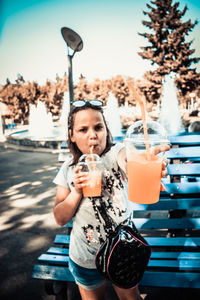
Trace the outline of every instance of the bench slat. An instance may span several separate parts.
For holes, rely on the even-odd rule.
[[[189,247],[199,247],[200,245],[200,237],[169,237],[171,238],[165,237],[145,237],[146,241],[152,246],[168,246],[173,247],[171,246]]]
[[[157,203],[153,204],[145,204],[129,203],[134,211],[141,210],[141,211],[152,210],[163,210],[182,209],[195,209],[199,210],[200,208],[200,198],[177,198],[177,199],[161,197],[159,201]]]
[[[167,260],[165,259],[182,260],[186,260],[190,259],[195,260],[200,260],[200,252],[196,253],[198,252],[152,252],[151,255],[151,259],[162,259]],[[46,253],[48,254],[43,254],[39,257],[38,258],[39,261],[47,262],[47,263],[51,262],[53,264],[67,264],[68,262],[68,254],[64,255],[54,254],[55,255],[50,254]]]
[[[138,218],[136,219],[135,217],[134,221],[136,228],[141,229],[186,229],[200,229],[200,218],[183,218],[163,219]]]
[[[162,181],[164,183],[165,191],[166,192],[161,192],[161,195],[170,194],[200,194],[200,183],[199,181],[195,182],[189,182],[173,183],[169,183]]]
[[[68,255],[69,253],[69,249],[67,248],[50,247],[47,251],[48,254],[55,254],[64,255]]]
[[[174,145],[200,145],[200,135],[198,134],[188,134],[184,135],[169,135],[168,138],[171,144]],[[68,146],[66,141],[63,141],[61,144],[61,149],[66,149]],[[119,141],[123,141],[123,136],[121,136],[117,138],[114,137],[114,140],[115,142],[119,140]]]
[[[169,164],[167,167],[168,175],[179,175],[184,176],[188,175],[193,176],[200,175],[200,163],[196,163],[192,164]]]
[[[66,266],[69,260],[69,257],[68,256],[60,255],[47,254],[43,254],[38,257],[38,261],[49,263],[58,264],[62,264],[60,265],[66,264]]]
[[[187,273],[181,272],[158,272],[146,271],[140,283],[140,286],[154,286],[161,287],[159,286],[166,287],[174,287],[195,288],[200,288],[200,272],[196,273],[188,272]],[[63,281],[69,281],[73,282],[74,279],[67,267],[48,266],[40,265],[35,264],[33,270],[32,277],[38,279],[54,280]]]
[[[180,260],[189,260],[187,259],[194,260],[200,260],[200,252],[152,252],[151,255],[151,259],[171,259],[175,260],[175,259],[179,261]],[[68,254],[64,255],[54,254],[55,255],[50,254],[46,253],[48,254],[43,254],[39,257],[38,258],[39,261],[41,261],[49,263],[50,262],[54,264],[67,264],[68,262]],[[56,259],[55,257],[56,255]]]
[[[188,134],[186,135],[169,135],[168,138],[171,144],[174,145],[186,146],[190,145],[191,146],[200,145],[200,135],[198,134]]]
[[[200,252],[169,252],[163,251],[165,252],[152,252],[151,255],[151,259],[175,259],[179,260],[179,259],[183,260],[186,259],[199,260],[200,258]]]
[[[146,271],[140,283],[141,286],[149,286],[162,287],[187,288],[200,288],[200,272],[196,273],[186,272],[188,273],[180,272],[158,272]]]
[[[187,260],[178,260],[180,261],[174,260],[163,260],[159,259],[161,260],[150,260],[148,266],[149,267],[153,267],[170,268],[175,268],[181,270],[187,270],[194,271],[192,270],[199,271],[200,271],[200,261],[198,260],[193,261]]]
[[[195,146],[193,147],[186,147],[176,148],[172,148],[168,151],[166,151],[166,157],[169,159],[184,159],[195,158],[199,158],[200,156],[200,146]]]
[[[42,265],[35,264],[33,269],[32,276],[34,278],[39,279],[52,280],[63,281],[67,281],[74,282],[74,279],[71,273],[67,267],[50,266]]]
[[[56,235],[55,240],[54,238],[54,243],[57,244],[69,245],[70,239],[70,235]]]
[[[145,238],[150,245],[153,246],[179,246],[184,247],[182,246],[192,247],[196,247],[200,246],[200,237],[169,237],[171,238],[165,237],[145,237]],[[63,244],[64,245],[68,244],[67,242],[66,235],[56,235],[55,241],[59,244]]]
[[[180,270],[191,270],[189,271],[195,270],[199,270],[200,272],[200,261],[199,257],[195,256],[195,259],[191,260],[190,257],[186,257],[186,254],[184,258],[183,257],[182,259],[180,255],[178,260],[172,259],[174,260],[169,259],[169,256],[167,260],[162,258],[157,260],[153,259],[151,255],[151,259],[149,262],[148,267],[156,267],[173,268],[177,268]],[[70,257],[66,256],[60,255],[42,254],[38,259],[38,261],[48,263],[46,264],[58,265],[62,265],[67,266]]]

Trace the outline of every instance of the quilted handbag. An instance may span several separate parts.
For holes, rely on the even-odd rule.
[[[102,216],[109,231],[106,239],[100,247],[96,254],[95,262],[98,271],[102,275],[108,280],[112,282],[117,286],[121,288],[127,289],[136,286],[141,280],[145,270],[150,258],[151,252],[151,248],[145,240],[139,233],[136,228],[133,222],[131,216],[122,223],[117,226],[115,226],[113,221],[109,215],[107,215],[106,210],[104,205],[101,205],[98,209]]]

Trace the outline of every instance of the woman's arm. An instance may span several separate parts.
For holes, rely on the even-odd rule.
[[[87,180],[88,174],[83,172],[80,172],[81,168],[82,167],[77,167],[75,168],[74,181],[74,188],[71,190],[65,187],[58,185],[55,203],[54,206],[54,216],[56,221],[58,225],[62,226],[69,222],[73,217],[82,198],[82,189],[85,185],[85,181]]]
[[[123,170],[126,175],[127,173],[127,163],[126,152],[125,147],[123,148],[119,151],[117,156],[117,160],[119,167]]]
[[[58,185],[57,190],[56,198],[54,206],[54,216],[57,224],[61,226],[62,226],[69,222],[73,217],[79,204],[82,197],[82,196],[79,192],[78,194],[74,188],[72,191],[62,186]]]

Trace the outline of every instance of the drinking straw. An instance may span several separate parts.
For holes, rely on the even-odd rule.
[[[147,129],[146,120],[146,114],[145,103],[143,99],[139,96],[134,87],[132,82],[128,81],[128,85],[130,89],[131,89],[134,95],[140,106],[142,117],[143,126],[144,130],[145,144],[147,156],[147,160],[151,160],[150,156],[150,152],[149,141]]]
[[[90,152],[92,159],[92,164],[93,170],[96,170],[95,162],[93,152],[94,146],[92,146],[94,145],[90,146]]]
[[[128,85],[129,87],[132,91],[137,101],[139,102],[141,110],[143,124],[144,130],[144,135],[146,143],[145,143],[147,155],[147,160],[151,160],[150,157],[150,152],[149,141],[147,129],[146,122],[146,113],[145,104],[144,100],[140,98],[134,87],[132,82],[128,81]],[[161,182],[160,186],[160,190],[163,191],[165,191],[165,188],[162,182]]]

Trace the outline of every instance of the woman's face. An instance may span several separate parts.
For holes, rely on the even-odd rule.
[[[89,109],[77,111],[74,115],[74,124],[73,131],[71,135],[71,141],[76,144],[79,149],[83,154],[87,154],[90,153],[90,149],[92,145],[93,147],[93,153],[100,155],[102,154],[106,147],[106,143],[107,133],[106,127],[101,112],[95,110],[90,108],[87,108]]]

